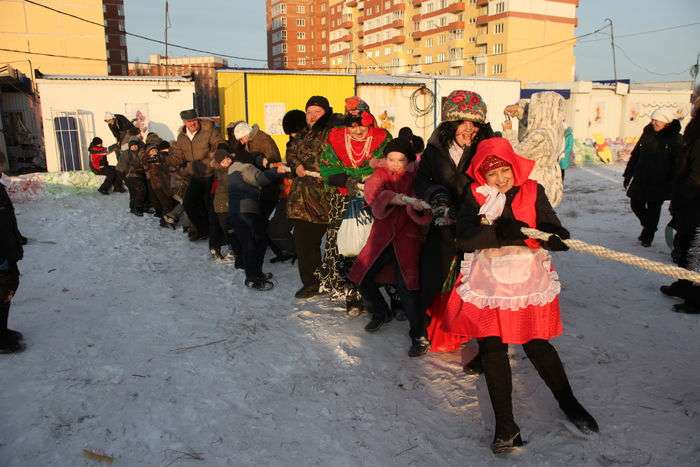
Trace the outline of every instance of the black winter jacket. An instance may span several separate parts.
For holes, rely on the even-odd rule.
[[[481,218],[479,214],[480,206],[469,188],[465,193],[457,219],[456,240],[457,248],[462,251],[471,252],[477,250],[515,245],[524,246],[524,240],[515,240],[503,243],[497,238],[494,226],[481,224]],[[536,220],[538,228],[548,224],[547,231],[552,227],[561,227],[561,223],[550,203],[542,185],[538,184],[535,208],[536,214]],[[520,187],[514,187],[506,193],[506,204],[500,218],[507,219],[514,219],[511,205],[515,196],[519,191]]]
[[[655,132],[651,124],[647,125],[644,129],[641,137],[633,150],[623,175],[625,179],[632,179],[627,191],[628,197],[649,201],[661,201],[671,199],[671,191],[676,162],[679,157],[681,150],[680,121],[674,120],[659,132]]]
[[[670,209],[673,217],[671,225],[679,231],[690,233],[695,231],[700,225],[700,116],[695,116],[686,127],[683,137],[683,147],[678,160],[676,175],[673,185],[673,192]]]
[[[19,231],[13,205],[5,188],[4,185],[0,184],[0,263],[7,260],[12,268],[16,267],[15,263],[23,258],[22,238]]]

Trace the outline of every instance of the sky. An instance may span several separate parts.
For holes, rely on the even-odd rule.
[[[696,62],[700,48],[700,0],[581,0],[578,10],[579,23],[576,31],[577,35],[587,34],[603,26],[606,17],[613,21],[616,40],[617,75],[619,79],[630,79],[634,81],[665,81],[690,80],[689,67]],[[169,30],[169,42],[218,53],[262,60],[254,61],[228,59],[230,65],[253,67],[266,66],[265,0],[170,0],[170,17],[172,26]],[[608,28],[598,34],[581,38],[575,48],[576,62],[576,78],[582,80],[613,79],[612,53]],[[163,39],[164,8],[165,0],[125,0],[126,31]],[[132,37],[127,37],[129,61],[147,61],[149,54],[164,52],[163,46]],[[625,35],[681,25],[699,23],[693,26],[661,32],[624,37]],[[195,53],[171,48],[171,55],[191,55]]]

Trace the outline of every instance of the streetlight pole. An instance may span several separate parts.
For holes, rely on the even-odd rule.
[[[605,21],[609,22],[610,28],[611,40],[612,56],[613,62],[614,80],[617,81],[617,74],[616,57],[614,37],[614,31],[613,22],[610,18],[606,18]]]

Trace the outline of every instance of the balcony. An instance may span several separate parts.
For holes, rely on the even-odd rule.
[[[363,25],[365,21],[365,17],[363,16],[358,17],[358,21],[357,19],[359,25]]]
[[[360,39],[364,38],[365,34],[364,31],[361,30],[357,32],[357,35],[359,39]]]
[[[358,0],[357,5],[358,10],[360,11],[364,10],[364,0]]]
[[[351,0],[346,3],[346,6],[351,7],[356,7],[358,2],[355,0]]]
[[[458,2],[451,5],[447,8],[447,12],[454,13],[460,13],[465,11],[465,3],[463,2]]]
[[[478,28],[476,38],[476,44],[486,44],[487,42],[488,33],[486,31],[487,28]]]
[[[391,22],[386,26],[389,27],[397,29],[402,29],[404,28],[404,24],[403,19],[398,19]]]
[[[352,42],[352,35],[350,34],[346,34],[340,38],[341,41],[346,42]]]
[[[414,50],[413,48],[411,55],[414,57],[418,57],[422,56],[422,52],[419,48],[415,48]]]
[[[422,17],[421,14],[417,14],[412,16],[411,21],[415,23],[416,22],[420,21],[421,17]]]
[[[448,24],[447,29],[451,30],[456,29],[464,29],[465,27],[465,22],[463,21],[456,21]]]
[[[411,33],[412,39],[418,41],[416,40],[421,40],[422,36],[422,32],[420,31],[415,31]]]
[[[477,0],[477,4],[476,2],[477,7],[481,7],[488,6],[489,0]]]
[[[390,42],[394,44],[403,44],[405,41],[405,35],[402,34],[402,35],[395,36],[390,39]]]
[[[412,5],[415,7],[420,7],[420,5],[426,0],[412,0]]]
[[[352,29],[353,24],[352,21],[347,20],[342,22],[338,25],[339,28],[348,29]]]
[[[449,63],[449,67],[452,68],[460,68],[465,66],[465,59],[461,58],[459,59],[450,59]]]
[[[362,44],[358,44],[357,47],[357,51],[361,53],[365,52],[364,51],[364,46]]]

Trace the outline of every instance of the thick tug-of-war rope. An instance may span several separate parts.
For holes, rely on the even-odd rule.
[[[597,245],[592,245],[580,240],[572,239],[562,240],[571,250],[589,253],[596,256],[606,259],[619,262],[678,279],[685,279],[691,281],[700,283],[700,273],[688,270],[675,266],[639,257],[634,255],[613,250]],[[525,227],[520,230],[527,236],[539,240],[547,240],[551,234],[534,229]]]

